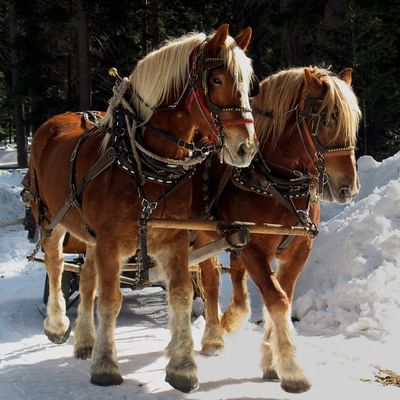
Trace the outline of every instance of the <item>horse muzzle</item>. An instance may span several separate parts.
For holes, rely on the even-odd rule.
[[[258,150],[258,141],[255,135],[253,123],[243,124],[240,126],[232,124],[226,124],[224,120],[225,135],[224,136],[224,146],[222,150],[224,162],[232,166],[240,168],[248,167]]]
[[[359,192],[360,186],[359,178],[357,176],[353,185],[346,185],[338,186],[337,190],[330,182],[324,185],[324,192],[322,196],[323,200],[332,202],[336,202],[340,204],[348,204],[357,196]]]
[[[240,168],[244,168],[249,166],[256,153],[258,150],[258,143],[251,143],[251,144],[247,141],[242,141],[238,143],[233,145],[229,142],[225,141],[223,149],[222,148],[224,162],[229,165]]]

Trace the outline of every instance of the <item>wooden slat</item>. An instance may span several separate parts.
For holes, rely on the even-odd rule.
[[[186,229],[202,231],[217,231],[220,225],[226,225],[226,223],[219,221],[188,220],[164,219],[159,219],[153,218],[148,221],[148,226],[152,228],[175,229]],[[303,227],[295,226],[286,226],[275,224],[270,224],[264,223],[260,224],[249,222],[235,221],[230,224],[241,225],[247,228],[250,233],[261,234],[291,235],[298,236],[307,236],[308,232]]]

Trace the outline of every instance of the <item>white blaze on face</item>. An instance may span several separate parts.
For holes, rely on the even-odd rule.
[[[249,95],[247,88],[241,87],[240,89],[241,107],[246,109],[251,110]],[[247,144],[250,146],[254,146],[255,144],[255,132],[254,123],[246,123],[245,125],[248,132],[249,143]],[[251,112],[242,112],[242,118],[244,119],[248,119],[253,120],[253,117]]]

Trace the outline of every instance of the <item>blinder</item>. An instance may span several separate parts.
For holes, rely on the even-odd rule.
[[[211,112],[214,117],[217,117],[220,113],[229,111],[234,112],[251,112],[251,109],[246,108],[242,107],[233,106],[221,107],[213,102],[210,98],[209,94],[208,81],[208,76],[210,71],[224,66],[224,59],[217,57],[211,58],[206,58],[203,63],[201,82],[202,89],[207,106]]]
[[[310,96],[306,93],[304,98],[304,102],[305,106],[303,111],[298,111],[300,118],[310,121],[310,128],[312,139],[316,148],[316,152],[318,157],[325,154],[329,153],[331,154],[337,152],[352,151],[355,149],[354,146],[335,147],[327,147],[321,144],[318,138],[319,128],[324,116],[326,117],[326,111],[321,109],[316,110],[317,106],[323,102],[323,99]]]
[[[343,153],[344,152],[351,154],[355,150],[354,146],[334,147],[327,147],[321,144],[318,138],[318,135],[321,121],[324,111],[319,106],[318,110],[315,110],[317,104],[321,105],[323,99],[310,96],[307,92],[304,96],[304,110],[300,112],[299,107],[296,107],[296,118],[298,131],[305,147],[318,172],[318,187],[319,193],[323,193],[323,189],[328,179],[325,166],[325,157],[339,152]],[[299,123],[299,119],[303,120],[310,130],[302,130]],[[311,152],[309,152],[308,146],[311,146]]]

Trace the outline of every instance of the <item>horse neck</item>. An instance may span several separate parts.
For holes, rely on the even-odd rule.
[[[313,172],[314,165],[301,138],[300,133],[296,124],[295,118],[289,120],[284,130],[284,133],[280,135],[276,144],[272,145],[268,140],[263,141],[259,149],[260,153],[273,172],[276,172],[283,176],[290,176],[292,170],[299,170],[303,172]]]
[[[151,118],[149,122],[152,125],[162,130],[176,140],[180,139],[186,142],[191,142],[194,136],[195,128],[190,119],[182,110],[157,111]],[[181,159],[187,156],[187,151],[178,147],[177,144],[154,132],[150,129],[146,129],[143,136],[145,144],[149,150],[158,155],[163,157],[175,159]]]

